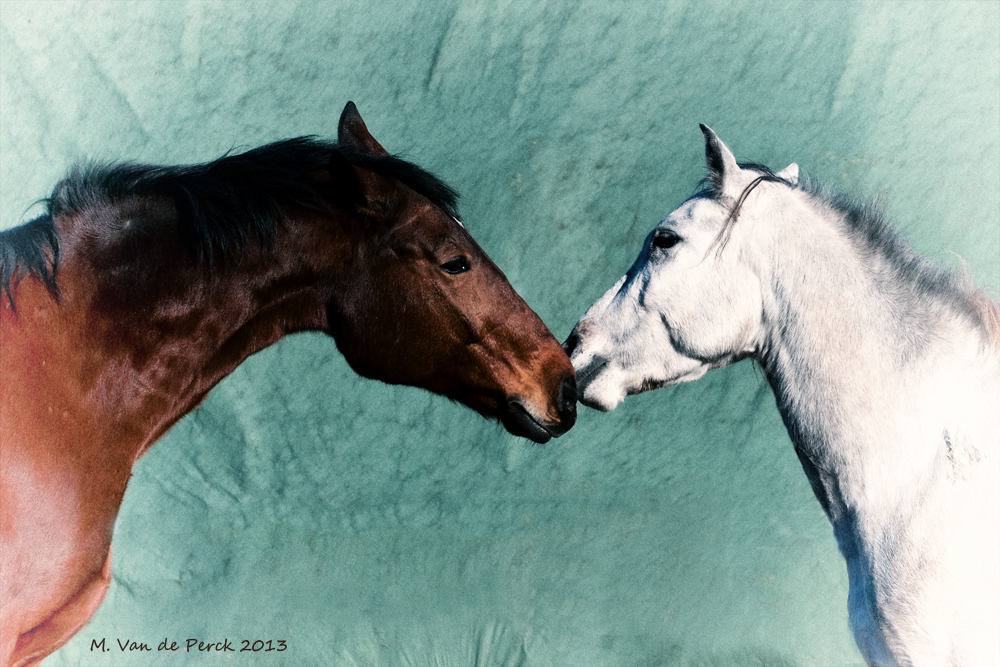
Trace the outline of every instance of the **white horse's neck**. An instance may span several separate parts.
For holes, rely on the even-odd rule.
[[[1000,514],[1000,349],[996,335],[997,305],[973,294],[957,280],[928,267],[875,221],[850,220],[852,214],[800,190],[783,189],[768,211],[757,210],[735,224],[751,222],[742,232],[757,237],[740,248],[763,285],[763,323],[756,356],[774,390],[780,410],[810,483],[832,522],[839,546],[848,563],[850,619],[860,648],[870,664],[986,664],[996,661],[995,633],[1000,621],[998,600],[1000,548],[995,526]]]
[[[768,254],[750,258],[763,283],[763,330],[756,354],[776,394],[778,404],[796,448],[827,480],[829,503],[860,507],[878,493],[890,496],[913,488],[914,478],[934,474],[933,463],[947,436],[947,405],[954,397],[934,395],[948,389],[928,387],[927,377],[942,382],[942,365],[973,361],[984,340],[967,314],[968,297],[955,282],[921,261],[879,223],[849,222],[847,214],[803,191],[774,185],[782,191],[770,211],[754,211],[752,226],[745,231],[758,237],[754,244]],[[916,421],[912,415],[926,405],[941,415],[925,413]],[[835,522],[839,519],[837,506],[827,508]]]

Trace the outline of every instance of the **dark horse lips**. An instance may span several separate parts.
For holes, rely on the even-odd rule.
[[[0,235],[0,538],[0,667],[34,664],[70,639],[93,616],[109,586],[111,532],[132,468],[139,456],[247,357],[294,331],[321,330],[333,336],[352,368],[367,377],[425,388],[462,402],[486,417],[500,419],[513,433],[543,441],[567,431],[575,421],[574,371],[558,342],[456,219],[456,193],[424,169],[389,155],[370,134],[352,102],[341,113],[337,144],[309,138],[290,139],[200,165],[176,167],[121,165],[76,169],[53,190],[47,215]]]
[[[501,418],[507,430],[514,434],[529,438],[540,443],[544,443],[555,437],[559,437],[569,430],[574,425],[576,418],[576,383],[573,376],[567,376],[564,381],[560,390],[559,409],[560,420],[554,423],[542,421],[534,417],[521,401],[516,397],[508,400]]]

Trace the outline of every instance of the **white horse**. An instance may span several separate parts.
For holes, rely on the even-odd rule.
[[[656,226],[629,272],[589,309],[567,340],[583,404],[609,412],[627,395],[699,378],[709,370],[752,356],[764,370],[806,475],[831,522],[848,569],[850,622],[860,650],[870,665],[1000,665],[1000,305],[958,277],[937,270],[916,255],[884,223],[877,212],[800,184],[795,163],[775,174],[761,165],[739,164],[711,129],[704,125],[709,184]]]

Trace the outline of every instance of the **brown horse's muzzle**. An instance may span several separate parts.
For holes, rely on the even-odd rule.
[[[561,436],[572,428],[575,423],[577,414],[576,403],[577,402],[575,376],[571,373],[565,376],[559,387],[555,402],[555,406],[557,417],[555,421],[535,416],[530,412],[521,398],[516,396],[509,397],[501,407],[500,419],[506,429],[512,434],[530,439],[538,443],[547,443],[551,438]]]

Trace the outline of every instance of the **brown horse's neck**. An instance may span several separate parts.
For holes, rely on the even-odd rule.
[[[338,276],[350,258],[349,243],[338,221],[312,219],[313,213],[280,224],[274,248],[265,249],[253,241],[242,250],[242,257],[210,267],[182,248],[172,231],[160,231],[155,256],[125,255],[125,249],[110,247],[95,253],[93,238],[74,228],[93,221],[58,219],[63,258],[59,278],[61,303],[53,308],[60,330],[51,332],[52,340],[75,340],[86,353],[83,360],[69,362],[84,366],[66,374],[66,382],[84,382],[75,390],[87,409],[107,416],[110,424],[129,424],[133,433],[119,434],[118,443],[135,449],[134,456],[140,455],[242,361],[293,331],[324,329],[327,325],[324,303],[329,299],[316,276]],[[330,249],[325,253],[317,252],[318,247]]]

